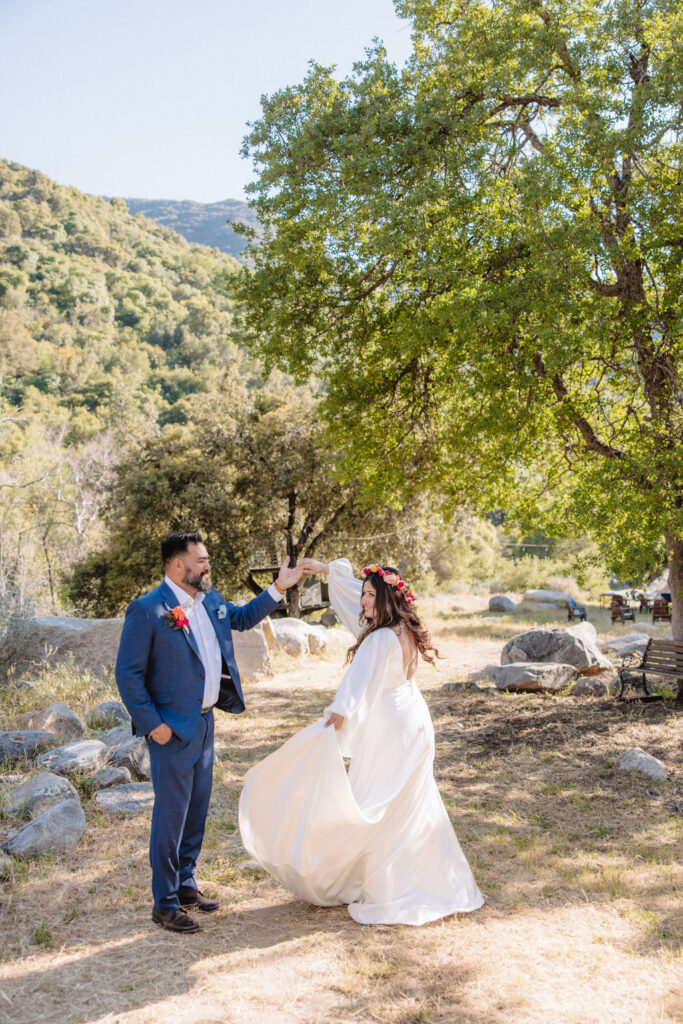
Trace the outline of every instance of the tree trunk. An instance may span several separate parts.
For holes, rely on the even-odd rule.
[[[298,583],[287,590],[287,609],[290,617],[299,618],[301,617],[300,603],[300,588]]]
[[[667,535],[666,540],[669,562],[668,584],[672,602],[672,631],[674,640],[683,641],[683,538]]]

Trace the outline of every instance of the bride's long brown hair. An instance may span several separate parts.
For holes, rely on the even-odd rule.
[[[423,626],[417,614],[400,590],[386,583],[377,572],[373,572],[365,577],[365,582],[370,582],[374,588],[376,593],[374,618],[368,623],[362,612],[359,619],[360,626],[365,626],[356,642],[347,652],[346,663],[352,661],[365,638],[380,628],[399,626],[409,634],[423,659],[434,666],[435,659],[440,657],[438,650],[433,645],[429,631]],[[383,572],[398,575],[397,570],[389,566],[382,566]]]

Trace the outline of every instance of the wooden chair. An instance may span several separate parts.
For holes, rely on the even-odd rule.
[[[662,695],[653,693],[647,677],[652,675],[674,679],[677,684],[677,701],[683,700],[683,642],[650,639],[639,663],[637,654],[632,653],[624,656],[621,668],[618,669],[619,688],[616,699],[625,700],[660,700]],[[625,692],[630,686],[635,694],[625,697]]]
[[[652,622],[661,621],[672,621],[672,613],[668,601],[660,598],[653,601],[652,612]]]
[[[586,620],[587,616],[586,610],[584,606],[577,604],[572,605],[568,600],[565,604],[566,604],[568,616],[568,621],[582,621]]]
[[[638,611],[640,612],[651,613],[653,604],[652,600],[642,593],[637,595],[639,602],[639,607]]]
[[[628,604],[624,598],[619,596],[613,596],[611,604],[611,619],[612,623],[618,622],[635,621],[635,615],[633,610]]]

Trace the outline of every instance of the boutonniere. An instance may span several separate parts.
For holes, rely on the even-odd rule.
[[[217,615],[218,619],[225,619],[227,614],[227,608],[225,604],[221,604],[217,609]]]
[[[166,622],[166,628],[172,628],[177,630],[182,629],[187,633],[189,629],[189,621],[182,606],[178,605],[165,614]]]

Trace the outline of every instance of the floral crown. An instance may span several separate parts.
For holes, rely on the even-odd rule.
[[[387,585],[395,587],[402,593],[408,603],[413,603],[416,599],[405,581],[401,579],[399,575],[395,573],[388,572],[376,564],[364,567],[363,572],[365,576],[375,573],[380,576]]]

